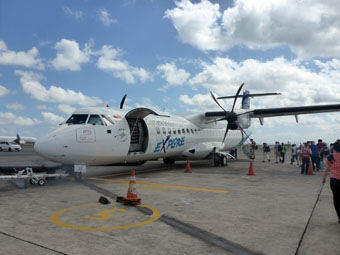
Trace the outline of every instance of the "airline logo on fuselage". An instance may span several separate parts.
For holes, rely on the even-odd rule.
[[[167,137],[164,141],[164,138],[160,143],[159,141],[155,147],[154,152],[154,153],[163,151],[165,153],[167,152],[165,151],[169,149],[172,150],[178,147],[182,147],[185,143],[185,138],[184,136],[180,138],[174,138],[170,139],[171,136],[167,136]]]

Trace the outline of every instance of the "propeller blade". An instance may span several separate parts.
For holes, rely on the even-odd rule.
[[[244,84],[245,83],[242,83],[239,88],[236,94],[233,105],[231,112],[234,112],[234,108],[238,97],[241,90]]]
[[[125,94],[121,101],[120,105],[120,109],[123,109],[123,107],[125,100],[127,96],[127,94]]]
[[[224,116],[223,118],[211,120],[212,121],[206,121],[203,123],[207,124],[216,122],[226,120],[226,119]]]
[[[213,99],[218,106],[225,112],[227,111],[221,106],[212,92],[210,90],[210,93]]]
[[[226,137],[229,129],[227,125],[226,131],[224,135],[224,137],[222,141],[223,144],[224,142]]]

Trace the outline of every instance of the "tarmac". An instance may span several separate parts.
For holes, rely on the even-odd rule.
[[[84,180],[77,182],[70,178],[48,181],[44,186],[30,185],[25,189],[19,189],[9,181],[0,181],[0,254],[14,255],[29,254],[137,254],[141,255],[166,254],[270,254],[278,255],[295,254],[303,255],[340,254],[340,224],[338,224],[328,180],[325,186],[321,186],[322,172],[317,172],[313,175],[301,175],[299,166],[287,163],[276,164],[272,154],[271,163],[263,162],[260,150],[253,165],[255,176],[248,176],[249,160],[241,154],[238,160],[228,160],[228,167],[215,167],[211,161],[191,161],[191,173],[185,173],[186,162],[177,162],[173,165],[164,165],[162,161],[152,161],[137,167],[90,167]],[[20,153],[0,152],[0,171],[2,166],[11,167],[17,165],[21,167],[34,163],[38,166],[53,164],[41,158],[31,149],[27,147]],[[136,170],[137,190],[138,196],[142,198],[142,205],[137,207],[125,206],[115,202],[118,196],[126,196],[128,188],[131,170]],[[99,204],[98,200],[102,195],[113,203],[105,205]]]

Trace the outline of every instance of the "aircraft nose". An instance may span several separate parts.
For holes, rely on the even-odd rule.
[[[55,145],[54,147],[55,141],[56,140],[51,137],[45,137],[47,136],[40,138],[35,142],[34,146],[34,150],[39,154],[43,156],[48,158],[53,156],[55,153],[55,149],[54,151]]]

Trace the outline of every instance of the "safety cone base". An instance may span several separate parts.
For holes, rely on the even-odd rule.
[[[124,197],[122,201],[123,204],[126,205],[131,205],[133,206],[141,204],[141,198],[130,198]]]

